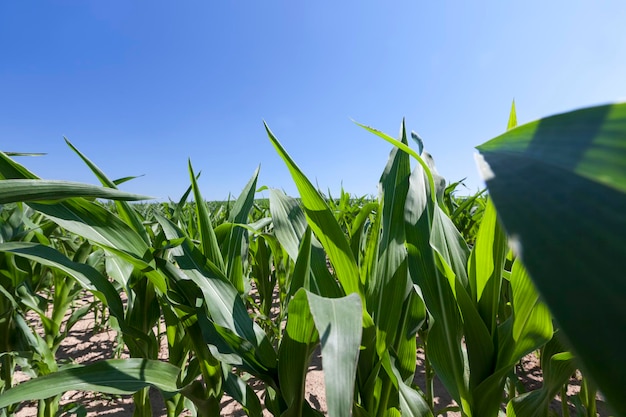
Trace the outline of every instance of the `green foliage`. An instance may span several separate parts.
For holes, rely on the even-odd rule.
[[[398,141],[370,127],[362,127],[394,145],[380,179],[378,198],[354,198],[342,189],[338,199],[320,194],[266,125],[267,136],[288,168],[299,192],[298,200],[271,188],[268,200],[256,200],[258,168],[237,198],[219,203],[205,203],[197,183],[198,176],[189,163],[190,186],[177,202],[132,205],[125,201],[142,197],[116,190],[119,185],[133,177],[111,180],[71,143],[67,144],[88,166],[104,187],[42,180],[0,152],[0,331],[9,336],[0,343],[0,416],[12,415],[24,400],[39,400],[40,416],[58,415],[60,394],[75,389],[134,395],[136,416],[153,415],[147,391],[151,385],[164,393],[168,416],[177,416],[189,407],[198,416],[219,416],[224,393],[235,399],[249,416],[262,416],[263,406],[275,416],[320,416],[306,398],[305,381],[313,353],[321,351],[329,416],[432,416],[444,411],[434,409],[432,382],[435,373],[458,404],[462,416],[547,416],[549,402],[560,393],[579,363],[568,349],[569,342],[617,412],[622,412],[620,355],[613,343],[622,336],[621,293],[616,263],[624,258],[621,207],[624,188],[624,104],[580,111],[518,127],[513,105],[507,133],[479,148],[495,177],[488,180],[489,192],[459,197],[460,182],[446,184],[416,134],[419,152],[411,150],[403,121]],[[132,358],[102,360],[89,365],[67,366],[56,359],[56,350],[74,324],[92,308],[106,311],[106,325],[115,331]],[[522,356],[539,351],[545,384],[533,392],[520,391],[516,367]],[[571,401],[583,414],[595,411],[595,384],[585,378],[581,395]],[[414,383],[418,342],[426,354],[427,388],[425,394]],[[13,374],[18,365],[30,374],[32,380],[15,386]],[[77,309],[73,301],[86,291],[94,295],[94,303]],[[248,380],[252,377],[263,384],[263,405]],[[583,195],[576,207],[552,196]],[[168,362],[156,361],[162,339],[167,343]],[[509,250],[507,232],[523,250],[516,256]],[[32,328],[30,312],[43,324],[43,336]],[[606,323],[614,339],[610,341],[596,322]],[[589,286],[588,275],[604,285]],[[110,198],[114,203],[101,203],[93,198]],[[548,305],[558,321],[555,328]]]
[[[626,192],[626,103],[587,108],[546,118],[516,128],[478,147],[484,161],[483,170],[490,194],[507,229],[534,282],[587,371],[619,415],[626,415],[626,402],[622,389],[626,384],[626,370],[622,348],[626,340],[626,313],[623,307],[626,282],[621,275],[622,260],[626,257]]]

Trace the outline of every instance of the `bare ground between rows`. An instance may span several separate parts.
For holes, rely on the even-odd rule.
[[[90,312],[73,327],[57,352],[57,358],[60,362],[86,364],[101,360],[114,358],[119,347],[116,332],[96,325],[94,313]],[[85,408],[87,417],[106,415],[125,417],[132,416],[134,407],[131,396],[115,396],[97,393],[70,391],[62,395],[61,404],[76,404]],[[322,360],[318,349],[314,356],[307,375],[306,386],[306,398],[314,408],[326,413],[326,400]],[[517,372],[527,390],[537,390],[542,384],[541,370],[537,356],[532,353],[524,358],[518,366]],[[440,381],[435,377],[434,386],[434,395],[435,411],[457,406]],[[231,398],[225,395],[222,401],[222,416],[246,416],[240,406]],[[426,383],[424,368],[424,357],[422,349],[417,351],[417,366],[414,381],[424,392]],[[164,402],[159,392],[153,389],[150,394],[154,416],[166,416]],[[16,415],[20,417],[28,417],[37,415],[36,403],[25,403]],[[568,395],[573,395],[580,390],[580,381],[573,375],[568,388]],[[252,379],[250,382],[262,401],[263,383]],[[606,417],[610,415],[605,404],[599,399],[598,404],[598,416]],[[165,341],[163,338],[159,358],[166,361],[168,354]],[[551,408],[560,415],[561,403],[558,396],[551,404]],[[446,417],[455,417],[461,414],[456,411],[445,411],[439,415]],[[29,378],[18,370],[15,381],[21,382]],[[81,301],[87,304],[91,299],[87,297]],[[191,412],[187,410],[181,415],[190,416]],[[272,416],[268,411],[264,409],[264,416]],[[129,357],[124,351],[120,357]],[[576,415],[574,409],[570,406],[572,415]],[[36,322],[35,318],[31,317],[31,321]]]

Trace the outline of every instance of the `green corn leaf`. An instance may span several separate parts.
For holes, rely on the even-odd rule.
[[[0,179],[38,179],[38,177],[34,174],[21,165],[9,158],[6,153],[0,152]]]
[[[497,344],[499,340],[497,336],[498,317],[502,277],[505,257],[507,249],[506,237],[497,219],[494,205],[490,201],[481,223],[476,241],[471,253],[468,265],[469,293],[457,289],[457,298],[462,313],[469,361],[471,365],[470,386],[474,389],[492,374],[496,361]],[[499,398],[485,396],[481,397],[475,396],[477,409],[491,412],[491,407],[498,407],[500,403]],[[500,390],[499,380],[497,383]]]
[[[402,315],[399,321],[396,339],[393,346],[397,360],[395,364],[400,372],[401,379],[410,384],[414,378],[417,360],[416,355],[417,345],[416,336],[418,331],[425,322],[427,315],[426,307],[421,297],[413,285],[408,296],[404,302],[402,309]]]
[[[312,317],[306,290],[300,289],[289,302],[288,307],[289,313],[285,330],[278,354],[278,375],[283,397],[288,408],[283,415],[288,416],[301,416],[305,408],[311,408],[305,398],[305,386],[306,376],[312,356],[316,346],[319,342],[319,338],[314,321]]]
[[[361,283],[364,285],[365,289],[369,292],[369,285],[374,284],[375,280],[369,279],[376,274],[378,259],[378,243],[380,238],[382,217],[380,214],[380,204],[377,200],[376,205],[376,213],[373,217],[372,222],[367,233],[364,237],[365,239],[363,251],[363,254],[360,258],[359,266]]]
[[[361,288],[358,269],[348,241],[327,204],[316,189],[297,166],[267,126],[265,125],[266,130],[271,142],[287,166],[298,189],[307,219],[310,227],[322,244],[328,255],[338,278],[346,294],[354,293],[363,294]]]
[[[243,272],[244,251],[247,247],[247,230],[237,227],[231,229],[227,242],[227,247],[226,266],[229,279],[241,294],[244,292]],[[228,221],[235,224],[243,224],[247,223],[250,212],[254,203],[254,196],[259,172],[259,168],[257,168],[232,208]]]
[[[127,345],[132,349],[138,348],[137,342],[149,342],[148,336],[127,324],[124,315],[123,305],[118,292],[105,276],[92,267],[86,264],[74,262],[52,247],[26,242],[7,242],[0,245],[0,252],[7,252],[30,259],[44,265],[58,269],[73,277],[85,288],[93,292],[108,308],[111,315],[117,319],[118,323],[124,334]]]
[[[210,218],[208,209],[199,189],[193,169],[190,160],[188,165],[195,202],[196,213],[200,234],[202,251],[208,259],[220,268],[221,271],[225,271],[225,266],[222,254],[220,250]]]
[[[429,190],[435,190],[436,188],[434,179],[431,171],[428,165],[425,160],[406,144],[399,141],[384,133],[365,125],[359,123],[355,123],[359,126],[379,137],[390,143],[398,148],[403,151],[414,157],[420,165],[424,171],[424,175],[426,176]],[[433,202],[437,201],[436,200],[436,194],[431,192],[430,197]]]
[[[409,386],[403,381],[399,371],[396,367],[394,362],[392,360],[391,367],[395,380],[396,378],[395,384],[398,386],[400,407],[403,416],[414,417],[433,417],[432,411],[429,407],[424,398],[414,389]]]
[[[584,368],[596,382],[616,413],[626,416],[626,401],[622,387],[626,386],[626,367],[621,346],[626,343],[626,311],[623,307],[626,291],[626,280],[622,279],[623,261],[626,255],[626,103],[587,108],[546,118],[516,128],[478,147],[486,165],[483,170],[489,191],[500,216],[534,282],[583,364]]]
[[[287,301],[294,296],[299,289],[303,288],[309,291],[318,293],[317,288],[313,289],[311,287],[310,271],[311,251],[311,242],[312,234],[310,228],[307,227],[306,231],[301,243],[299,253],[295,263],[294,269],[291,281],[288,288]]]
[[[274,189],[270,189],[270,211],[274,227],[274,234],[282,246],[291,258],[295,261],[299,255],[300,246],[306,230],[308,226],[305,215],[295,199],[286,196],[281,191]],[[312,235],[311,244],[310,265],[312,274],[320,295],[334,298],[344,296],[343,291],[329,271],[326,262],[326,253],[317,239]]]
[[[510,280],[513,297],[513,321],[512,336],[514,347],[511,358],[509,359],[510,363],[514,363],[520,360],[524,356],[540,347],[552,338],[553,332],[552,318],[546,305],[539,299],[539,295],[536,291],[528,273],[518,258],[513,265]],[[506,357],[501,354],[500,358]]]
[[[329,417],[349,417],[351,413],[362,328],[362,308],[360,298],[355,294],[351,294],[345,297],[332,299],[317,296],[309,292],[308,297],[312,315],[321,341],[322,356],[328,413]]]
[[[333,299],[317,296],[301,288],[289,302],[289,314],[284,338],[279,351],[279,378],[288,407],[285,416],[295,416],[310,413],[310,406],[304,398],[304,386],[308,367],[316,345],[321,341],[321,349],[329,417],[347,417],[351,415],[362,326],[362,309],[360,297],[355,294]]]
[[[204,256],[189,240],[185,239],[179,246],[171,249],[171,254],[176,262],[176,267],[168,261],[159,266],[167,276],[176,281],[191,279],[203,293],[205,305],[211,319],[219,326],[227,329],[237,336],[234,340],[240,338],[246,341],[249,346],[248,351],[266,368],[274,368],[276,364],[276,355],[274,349],[263,331],[249,316],[245,306],[237,291],[223,273]],[[168,240],[177,239],[185,235],[168,220],[159,215],[155,215]]]
[[[493,202],[489,200],[481,222],[475,245],[471,254],[468,266],[470,281],[470,286],[473,300],[478,303],[481,316],[491,334],[495,334],[497,324],[496,319],[500,297],[501,282],[505,259],[508,248],[505,232],[498,220]]]
[[[542,417],[549,414],[549,409],[550,403],[568,381],[576,369],[576,364],[572,354],[566,351],[557,333],[554,338],[541,350],[541,363],[543,382],[541,388],[521,395],[511,400],[507,405],[507,416],[514,417]]]
[[[196,392],[198,381],[192,382],[183,392],[186,396],[189,392],[189,398],[195,403],[198,408],[217,408],[223,393],[222,385],[223,381],[227,379],[227,373],[233,369],[230,365],[223,364],[210,352],[210,348],[203,339],[203,333],[200,322],[192,319],[183,320],[183,324],[189,343],[189,348],[193,350],[193,355],[198,368],[198,373],[202,375],[202,381],[205,385],[197,391],[201,393]],[[183,317],[188,317],[185,313]]]
[[[402,307],[410,289],[407,265],[407,255],[404,243],[405,235],[403,214],[409,186],[409,177],[411,172],[409,155],[393,147],[389,160],[380,180],[381,208],[381,219],[376,268],[367,285],[368,294],[368,308],[377,327],[377,351],[381,356],[386,349],[393,344],[402,312]],[[407,143],[406,131],[403,120],[400,133],[402,143]],[[391,304],[388,300],[395,300]]]
[[[13,152],[3,152],[8,156],[12,156],[10,157],[17,156],[43,156],[48,154],[46,153],[31,153]]]
[[[351,246],[353,253],[358,265],[361,265],[361,252],[366,246],[366,236],[365,234],[368,230],[369,223],[371,216],[375,214],[379,207],[379,202],[369,202],[371,203],[364,204],[357,215],[353,220],[350,232],[351,240]]]
[[[121,201],[116,201],[115,203],[120,217],[128,224],[142,237],[145,242],[149,244],[150,241],[147,233],[138,214],[128,203]],[[82,153],[65,137],[66,144],[83,160],[96,176],[103,186],[113,189],[117,189],[117,185],[129,180],[135,177],[129,177],[119,180],[116,182],[112,181],[105,175],[103,171]]]
[[[499,326],[496,339],[498,348],[497,361],[489,363],[491,371],[482,377],[480,384],[474,389],[475,408],[477,413],[483,415],[491,413],[498,409],[502,399],[502,393],[507,376],[519,361],[526,355],[538,349],[551,340],[553,333],[552,318],[545,304],[540,301],[527,273],[518,258],[513,265],[510,281],[513,298],[512,302],[513,316]],[[479,368],[472,365],[472,371]]]
[[[258,291],[261,304],[261,311],[266,317],[270,317],[273,301],[273,295],[276,284],[276,274],[272,274],[275,258],[280,255],[272,255],[282,251],[275,237],[269,234],[260,234],[250,241],[251,269],[251,273]]]
[[[213,356],[220,361],[229,365],[234,366],[247,372],[264,381],[271,388],[276,388],[275,382],[276,380],[277,364],[276,355],[274,352],[274,359],[272,363],[261,357],[251,342],[239,336],[230,329],[217,325],[206,313],[205,309],[198,314],[198,321],[201,327],[202,335],[204,342],[210,346],[210,351]]]
[[[57,268],[74,277],[83,287],[93,291],[98,298],[107,305],[112,315],[122,321],[124,316],[122,302],[117,291],[109,281],[102,274],[92,267],[86,264],[73,262],[64,255],[52,247],[42,245],[28,242],[7,242],[0,245],[0,252],[9,252],[35,261],[39,263]]]
[[[131,176],[127,176],[113,180],[112,182],[117,186],[118,186],[124,183],[132,180],[138,178],[145,176],[143,174],[141,175]]]
[[[80,199],[73,199],[57,204],[48,204],[30,203],[29,206],[45,215],[57,224],[65,229],[89,240],[93,243],[121,257],[151,276],[157,286],[161,291],[165,292],[165,285],[161,277],[156,274],[149,274],[152,269],[151,263],[153,259],[150,248],[142,238],[131,227],[100,205]]]
[[[183,221],[185,203],[190,193],[192,192],[193,186],[190,184],[179,200],[174,206],[174,212],[172,216],[172,220],[179,222]],[[195,178],[198,180],[201,174],[199,171]],[[191,222],[191,216],[188,216],[188,221]]]
[[[251,386],[245,382],[239,377],[231,372],[227,372],[224,376],[224,391],[242,406],[243,409],[249,417],[263,417],[263,411],[258,397]]]
[[[426,306],[434,319],[428,338],[430,358],[437,373],[454,399],[465,409],[470,408],[469,382],[465,376],[466,361],[462,349],[461,340],[463,325],[452,286],[455,282],[455,275],[441,255],[432,247],[433,220],[437,206],[430,193],[428,177],[424,172],[424,165],[420,164],[411,174],[409,192],[407,196],[404,215],[409,261],[408,265],[411,278],[421,289]],[[438,233],[443,233],[446,227],[438,228]],[[414,152],[410,155],[420,158]],[[446,241],[442,236],[438,241]]]
[[[274,233],[285,250],[293,260],[297,259],[299,251],[300,242],[307,227],[306,218],[295,199],[286,196],[282,191],[275,189],[270,189],[270,211],[273,221],[274,229]]]
[[[117,256],[107,256],[105,260],[105,266],[107,275],[120,284],[123,288],[127,288],[129,278],[130,278],[134,268],[132,264]]]
[[[4,204],[16,202],[45,201],[55,201],[78,197],[111,199],[112,200],[126,200],[134,201],[151,199],[151,197],[134,194],[87,184],[65,181],[30,179],[5,179],[0,182],[0,204]]]
[[[430,239],[431,246],[435,251],[437,255],[450,271],[449,281],[454,293],[461,289],[465,290],[469,288],[467,273],[467,262],[470,252],[465,241],[454,224],[441,208],[436,205],[433,208],[433,217],[431,234]]]
[[[507,125],[507,130],[509,130],[517,126],[517,119],[516,112],[515,101],[513,100],[510,112],[509,119]]]
[[[457,302],[463,318],[464,340],[467,353],[468,363],[470,367],[469,380],[470,390],[474,391],[483,381],[491,375],[495,366],[497,350],[495,344],[498,339],[490,334],[489,330],[479,313],[478,309],[475,302],[465,290],[464,288],[458,288],[456,294]],[[485,400],[487,398],[474,395],[474,406],[477,410],[492,406],[498,407],[500,403],[499,398],[493,403]],[[490,415],[490,411],[485,414],[477,413],[481,415]]]
[[[201,289],[205,302],[205,306],[211,319],[219,326],[227,329],[247,343],[238,344],[238,348],[246,345],[245,349],[249,350],[266,369],[275,367],[276,358],[273,348],[262,329],[248,316],[244,303],[233,286],[215,267],[211,268],[202,265],[199,251],[195,253],[191,244],[187,241],[184,255],[174,257],[180,268],[180,271],[168,263],[162,269],[170,278],[181,279],[191,279]]]
[[[13,314],[12,321],[11,332],[16,334],[14,336],[18,341],[19,350],[28,352],[36,357],[36,374],[42,376],[58,371],[58,365],[55,356],[44,339],[30,327],[23,315],[19,314]],[[4,395],[0,394],[0,401]],[[32,366],[29,362],[27,366]]]
[[[159,388],[166,398],[177,392],[176,382],[180,369],[170,364],[161,361],[142,359],[110,359],[87,365],[74,365],[48,375],[32,379],[3,392],[0,396],[0,409],[15,403],[32,400],[38,400],[59,395],[71,390],[99,392],[111,394],[131,394],[145,387],[152,386]]]

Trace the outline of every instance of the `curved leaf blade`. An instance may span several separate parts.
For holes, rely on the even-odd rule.
[[[348,241],[329,207],[317,190],[302,172],[275,137],[267,125],[265,125],[266,131],[271,142],[287,166],[298,189],[309,225],[324,247],[346,294],[353,293],[363,294],[360,283],[358,268]]]
[[[116,201],[115,203],[120,217],[133,227],[133,228],[143,239],[147,243],[151,242],[148,235],[137,212],[133,210],[129,203],[122,201]],[[66,144],[83,160],[96,176],[104,187],[107,187],[113,189],[117,189],[117,185],[136,177],[128,177],[115,181],[111,181],[100,168],[75,147],[67,138],[65,138]]]
[[[52,397],[71,390],[99,392],[113,394],[131,394],[149,386],[154,386],[163,392],[166,397],[175,394],[178,390],[176,383],[180,369],[168,363],[155,360],[139,359],[112,359],[97,362],[92,364],[73,366],[45,376],[35,378],[11,388],[0,395],[0,409],[12,404],[29,400],[37,400]]]
[[[0,204],[4,204],[18,202],[41,201],[54,201],[77,197],[110,199],[112,200],[135,201],[152,199],[152,197],[129,193],[113,189],[87,184],[75,182],[55,180],[23,179],[5,179],[0,182]]]

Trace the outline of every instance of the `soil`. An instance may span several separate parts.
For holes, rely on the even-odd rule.
[[[57,352],[57,358],[61,361],[86,364],[99,360],[114,358],[117,345],[115,332],[96,325],[93,312],[91,312],[73,327]],[[132,416],[134,404],[129,396],[116,396],[85,392],[66,392],[62,397],[61,404],[75,404],[84,407],[87,417],[96,416],[115,416],[128,417]],[[312,361],[306,380],[306,398],[313,407],[325,413],[326,407],[324,380],[321,358],[318,351]],[[522,376],[522,382],[528,390],[540,388],[542,382],[539,361],[535,354],[531,354],[524,358],[518,366],[517,373]],[[435,410],[453,409],[439,413],[445,417],[453,417],[460,416],[460,412],[452,410],[457,406],[439,380],[435,378],[434,385],[434,398]],[[222,401],[222,416],[245,416],[245,414],[234,400],[225,395]],[[422,350],[417,351],[417,367],[414,382],[425,392],[424,356]],[[154,416],[166,416],[163,400],[157,390],[151,390],[151,397]],[[37,415],[36,403],[26,403],[17,413],[17,417],[29,417]],[[581,389],[578,377],[574,376],[570,380],[568,395],[574,395]],[[598,403],[598,415],[602,417],[610,415],[604,402],[599,398]],[[557,397],[550,406],[559,416],[561,408],[560,398]],[[21,382],[29,378],[19,370],[16,374],[16,381]],[[164,342],[160,354],[160,358],[166,360],[168,351]],[[262,383],[255,383],[255,388],[262,401]],[[570,403],[571,416],[577,415]],[[191,416],[191,412],[185,411],[182,416]],[[90,298],[84,298],[82,303],[90,302]],[[264,416],[271,416],[270,412],[264,411]],[[128,357],[123,352],[121,357]],[[36,318],[30,317],[31,322]]]

